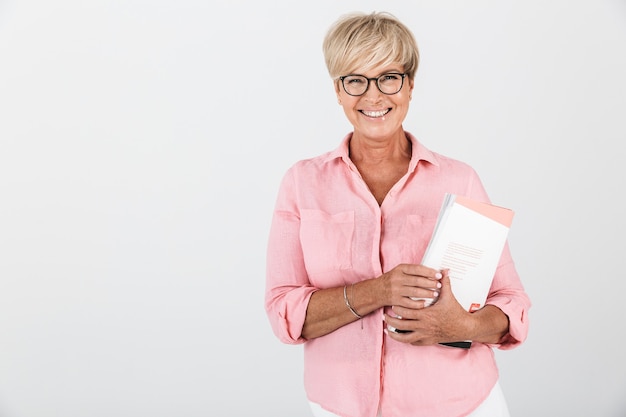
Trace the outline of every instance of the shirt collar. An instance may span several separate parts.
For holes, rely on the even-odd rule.
[[[412,155],[409,167],[409,171],[414,171],[420,160],[425,161],[437,166],[439,165],[438,161],[433,152],[428,149],[417,140],[415,136],[405,130],[406,137],[411,141],[412,147]],[[351,166],[353,165],[349,157],[349,142],[352,136],[352,132],[345,136],[337,148],[326,155],[324,162],[330,162],[330,161],[338,158],[342,159],[345,163]]]

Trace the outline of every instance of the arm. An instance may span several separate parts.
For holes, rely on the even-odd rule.
[[[424,309],[424,301],[415,301],[408,297],[436,298],[438,294],[438,280],[441,276],[438,272],[425,266],[409,264],[403,264],[376,278],[367,280],[345,287],[348,302],[358,315],[365,316],[387,305],[400,305],[410,309]],[[323,336],[341,327],[358,319],[346,304],[344,296],[344,286],[316,291],[310,298],[302,331],[302,336],[307,339]]]
[[[510,258],[508,247],[506,247],[499,267],[496,273],[485,307],[473,313],[466,312],[459,304],[452,293],[447,274],[442,281],[441,294],[438,301],[433,306],[419,311],[407,309],[399,306],[393,306],[393,312],[404,319],[399,319],[388,315],[384,316],[389,327],[412,331],[412,333],[400,334],[390,333],[391,337],[397,340],[420,345],[424,345],[462,340],[470,340],[490,344],[502,349],[510,349],[520,344],[525,340],[528,330],[527,312],[530,306],[530,302],[523,288]]]

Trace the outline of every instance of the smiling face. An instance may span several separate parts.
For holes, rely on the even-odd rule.
[[[340,80],[335,80],[335,89],[339,103],[343,108],[345,115],[354,128],[353,138],[360,138],[377,141],[386,141],[398,136],[404,137],[404,132],[402,124],[407,114],[414,84],[413,80],[407,76],[399,92],[395,94],[385,94],[376,86],[376,80],[369,81],[369,87],[363,95],[353,96],[346,93]],[[384,74],[391,73],[397,73],[402,74],[404,70],[401,64],[391,64],[377,67],[361,72],[355,70],[353,74],[359,74],[369,78],[377,78]]]

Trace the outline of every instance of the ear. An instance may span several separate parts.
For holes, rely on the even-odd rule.
[[[410,99],[412,99],[412,95],[414,87],[414,81],[413,79],[409,79],[409,95]]]
[[[337,98],[339,104],[341,104],[341,97],[340,82],[339,80],[335,80],[334,83],[334,87]]]

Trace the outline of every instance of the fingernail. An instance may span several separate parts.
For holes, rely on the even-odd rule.
[[[437,279],[441,279],[442,278],[442,274],[438,272],[437,272],[435,276]]]
[[[439,293],[438,292],[434,292],[433,294],[433,298],[434,296],[435,298],[439,296]]]
[[[439,281],[436,286],[438,287],[436,288],[441,288],[442,286],[442,285]]]

